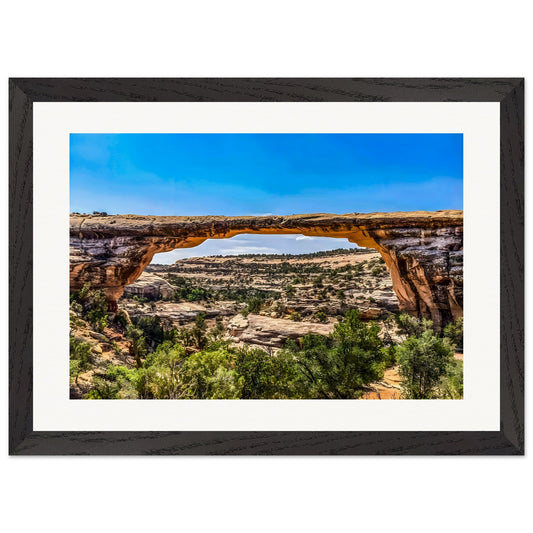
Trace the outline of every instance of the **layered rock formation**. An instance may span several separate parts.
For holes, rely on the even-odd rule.
[[[155,299],[161,297],[166,298],[171,296],[174,294],[175,290],[166,280],[154,274],[146,272],[143,272],[139,278],[132,284],[125,287],[124,293],[131,296],[135,295],[150,299]]]
[[[358,245],[378,250],[388,266],[401,309],[416,316],[431,318],[438,327],[451,319],[462,315],[463,211],[437,211],[432,212],[379,213],[365,214],[354,213],[342,215],[322,214],[282,216],[242,217],[207,216],[203,217],[160,217],[127,215],[105,216],[72,214],[70,218],[70,290],[77,290],[90,280],[93,287],[105,289],[108,298],[112,303],[123,294],[124,287],[136,281],[156,253],[196,246],[210,238],[229,238],[239,234],[299,234],[303,235],[346,238]]]
[[[287,339],[298,339],[311,332],[323,335],[327,335],[333,331],[333,324],[323,324],[303,322],[294,322],[289,320],[273,318],[257,315],[250,314],[246,318],[241,315],[235,316],[229,323],[227,328],[231,339],[235,342],[242,342],[249,345],[268,346],[274,348],[281,348]]]
[[[131,317],[140,317],[155,314],[165,321],[169,322],[173,325],[184,325],[193,322],[198,314],[203,314],[206,319],[213,319],[219,317],[233,317],[238,311],[231,302],[218,302],[215,308],[192,302],[170,302],[158,301],[155,308],[147,309],[148,304],[140,305],[135,302],[130,301],[126,301],[121,304],[121,309],[125,309]]]

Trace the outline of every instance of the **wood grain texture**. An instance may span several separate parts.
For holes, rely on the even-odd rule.
[[[9,192],[10,196],[9,219],[10,281],[9,285],[10,335],[9,383],[10,453],[17,455],[112,455],[116,454],[245,455],[367,455],[376,454],[409,455],[447,454],[454,455],[515,455],[524,453],[524,90],[523,79],[459,79],[385,78],[377,79],[253,78],[121,79],[28,78],[10,80],[9,111]],[[501,374],[500,378],[501,430],[486,432],[131,432],[34,432],[32,428],[33,319],[32,312],[33,287],[32,230],[33,219],[32,168],[33,102],[50,102],[55,101],[119,102],[272,101],[354,101],[391,102],[444,101],[500,102],[501,154]]]
[[[101,78],[30,78],[12,80],[32,101],[85,101],[118,102],[122,101],[185,102],[210,101],[226,102],[281,101],[354,101],[364,102],[469,101],[502,101],[520,80],[515,79],[413,78],[348,79],[344,78],[217,78]]]
[[[511,442],[523,453],[524,449],[524,84],[522,80],[503,99],[500,106],[500,280],[500,335],[501,423],[502,431]]]
[[[10,450],[29,435],[32,431],[33,321],[33,198],[32,182],[33,136],[32,103],[25,93],[14,85],[10,83],[9,106],[10,111],[9,124],[9,350],[9,388]]]

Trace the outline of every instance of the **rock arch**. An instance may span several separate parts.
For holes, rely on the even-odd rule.
[[[463,211],[418,212],[347,214],[342,215],[319,214],[283,216],[241,217],[207,216],[195,217],[167,217],[124,215],[105,216],[72,214],[70,218],[70,287],[73,292],[89,282],[95,287],[104,289],[112,307],[122,294],[125,286],[134,282],[151,261],[155,253],[196,246],[208,239],[228,238],[241,234],[300,234],[308,236],[340,237],[362,246],[378,250],[390,271],[394,289],[399,301],[400,309],[413,315],[432,319],[439,328],[451,319],[462,316],[463,300]]]

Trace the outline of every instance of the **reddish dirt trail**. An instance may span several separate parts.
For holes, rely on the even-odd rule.
[[[399,366],[395,366],[385,370],[384,376],[381,381],[371,384],[369,388],[370,390],[363,395],[362,399],[401,399],[401,390],[400,386],[401,378],[399,374]]]
[[[360,398],[365,400],[372,399],[401,399],[401,377],[399,373],[399,366],[396,365],[385,370],[384,376],[381,381],[373,383],[369,386],[369,390]],[[463,353],[455,353],[453,357],[457,360],[463,360]]]

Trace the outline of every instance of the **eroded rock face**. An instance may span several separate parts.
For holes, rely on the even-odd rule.
[[[159,297],[167,298],[174,294],[175,290],[166,280],[152,273],[143,272],[139,278],[132,284],[125,287],[125,294],[130,295],[135,295],[150,299],[155,299]]]
[[[175,326],[179,326],[192,323],[198,314],[202,314],[208,319],[212,319],[220,317],[227,317],[234,316],[237,310],[232,302],[217,302],[217,307],[214,309],[195,302],[169,302],[159,301],[155,303],[155,307],[148,310],[148,304],[140,306],[134,302],[124,301],[121,306],[133,317],[141,317],[150,314],[154,314],[167,321]]]
[[[281,348],[288,339],[298,339],[311,332],[323,335],[327,335],[332,332],[334,328],[334,324],[324,324],[305,322],[294,322],[289,320],[266,317],[259,315],[249,314],[246,318],[241,315],[236,315],[229,323],[227,328],[231,339],[235,342],[242,342],[249,345],[266,346],[274,348]]]
[[[125,286],[136,281],[156,253],[196,246],[210,238],[229,238],[239,234],[299,234],[303,235],[346,238],[358,245],[378,250],[388,266],[401,309],[416,316],[431,318],[438,327],[449,320],[462,315],[463,299],[463,211],[438,211],[432,212],[379,213],[334,215],[327,214],[251,217],[230,217],[216,216],[194,217],[156,217],[131,215],[99,216],[73,214],[70,218],[70,290],[78,290],[89,280],[93,287],[105,289],[108,299],[113,302],[123,294]]]

